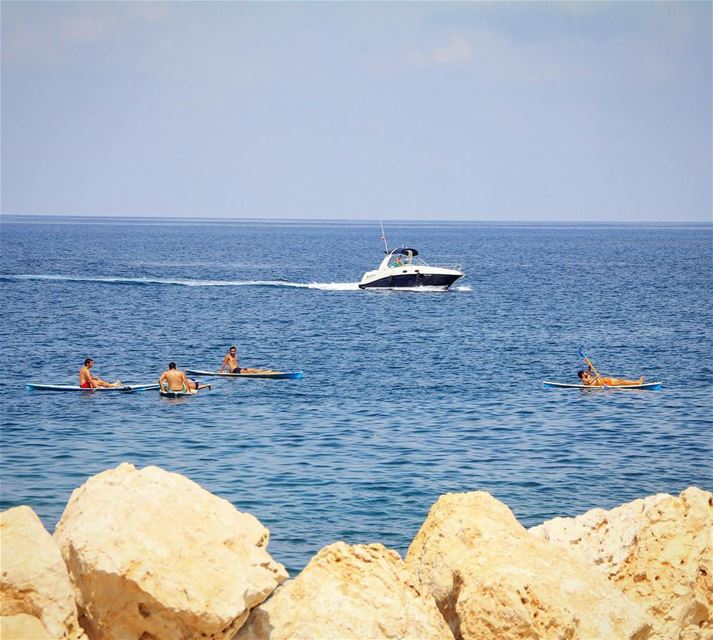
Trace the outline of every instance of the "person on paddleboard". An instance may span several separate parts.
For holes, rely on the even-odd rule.
[[[94,363],[94,361],[90,358],[86,358],[83,365],[80,370],[79,377],[80,387],[87,389],[101,387],[111,388],[120,387],[122,384],[120,380],[117,380],[113,383],[107,382],[97,377],[92,376],[90,370]]]
[[[639,385],[644,383],[644,376],[642,376],[637,380],[630,380],[621,378],[607,377],[603,377],[601,376],[593,370],[591,365],[589,365],[587,370],[580,370],[577,375],[582,380],[583,384],[590,386],[618,386]]]
[[[229,351],[225,356],[218,373],[222,373],[224,370],[228,370],[229,372],[238,374],[243,373],[256,373],[260,370],[247,368],[240,368],[237,357],[237,349],[235,345],[229,347]]]
[[[159,385],[161,390],[179,392],[196,393],[201,387],[197,381],[188,379],[183,371],[178,370],[175,362],[169,362],[167,370],[162,373],[159,379]]]

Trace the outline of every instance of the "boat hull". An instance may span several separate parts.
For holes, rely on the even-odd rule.
[[[436,290],[446,290],[458,279],[463,275],[459,273],[406,273],[402,274],[391,274],[376,278],[367,282],[362,282],[358,285],[360,289],[411,289],[426,288]]]

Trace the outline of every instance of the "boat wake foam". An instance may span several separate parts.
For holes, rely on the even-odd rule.
[[[336,282],[332,283],[311,283],[305,286],[309,288],[330,291],[359,291],[358,283],[355,282],[351,283],[341,283]]]
[[[14,275],[0,275],[0,280],[27,280],[73,282],[90,282],[110,284],[149,286],[153,285],[170,286],[203,287],[241,287],[245,286],[262,287],[278,287],[314,289],[328,291],[359,291],[358,282],[313,282],[309,283],[278,280],[212,280],[173,278],[143,277],[97,276],[64,275],[54,274],[16,274]],[[472,291],[471,287],[466,285],[452,286],[451,291],[468,292]],[[404,290],[419,292],[432,291],[430,287],[416,287]]]
[[[240,281],[222,280],[207,280],[174,278],[99,276],[92,276],[41,274],[0,275],[0,280],[28,280],[74,282],[93,282],[109,284],[182,286],[193,287],[206,287],[217,286],[230,287],[251,286],[284,287],[318,289],[332,291],[341,291],[358,290],[358,283],[343,283],[338,282],[326,283],[306,283],[277,280],[244,280]]]

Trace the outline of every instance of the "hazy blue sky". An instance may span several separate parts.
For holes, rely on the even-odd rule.
[[[708,2],[490,2],[486,3],[410,2],[261,3],[241,2],[3,2],[2,7],[2,213],[35,214],[501,220],[712,221],[712,83],[712,3]]]

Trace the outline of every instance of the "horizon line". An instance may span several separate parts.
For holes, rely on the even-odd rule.
[[[4,218],[12,218],[29,221],[43,219],[102,222],[129,221],[176,222],[198,224],[205,223],[238,222],[261,223],[302,223],[317,224],[321,223],[338,224],[370,224],[382,221],[392,224],[467,224],[502,225],[523,224],[540,225],[553,224],[573,226],[584,225],[597,225],[637,226],[644,225],[667,226],[713,226],[713,220],[681,219],[659,220],[624,220],[618,219],[582,220],[573,220],[564,218],[536,219],[510,218],[506,219],[428,218],[391,218],[380,216],[369,218],[266,217],[233,216],[195,217],[184,215],[175,216],[159,215],[124,215],[73,214],[15,213],[0,213],[0,220]]]

